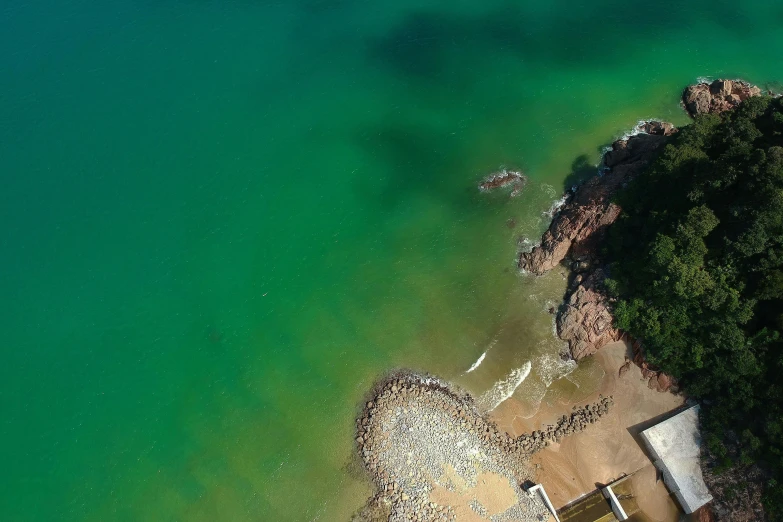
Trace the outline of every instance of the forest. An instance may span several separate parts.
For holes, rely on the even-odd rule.
[[[756,97],[721,115],[701,115],[677,133],[645,174],[638,177],[615,197],[624,212],[610,230],[605,248],[609,277],[604,284],[612,299],[617,326],[643,342],[648,361],[678,379],[685,392],[702,403],[704,436],[709,450],[725,469],[758,464],[766,472],[765,507],[772,520],[783,520],[783,377],[783,237],[783,105],[780,99]]]

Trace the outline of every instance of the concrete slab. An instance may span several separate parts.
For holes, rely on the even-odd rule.
[[[665,483],[675,496],[686,513],[691,513],[713,499],[704,483],[699,460],[702,442],[700,434],[698,416],[700,406],[696,405],[644,431],[640,434],[657,468],[662,471]]]

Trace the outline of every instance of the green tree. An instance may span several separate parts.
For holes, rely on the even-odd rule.
[[[744,101],[737,109],[721,116],[701,116],[674,136],[646,172],[616,196],[624,212],[610,230],[607,251],[609,266],[608,292],[617,299],[614,312],[617,326],[644,341],[650,361],[677,377],[690,395],[704,399],[704,423],[708,448],[728,465],[725,435],[734,433],[740,447],[739,464],[761,461],[775,478],[768,485],[765,501],[770,517],[783,521],[783,384],[783,344],[779,333],[783,327],[783,109],[780,98],[758,97]]]

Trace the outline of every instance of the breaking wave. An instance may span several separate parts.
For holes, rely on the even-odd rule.
[[[488,349],[487,350],[483,352],[479,358],[474,363],[465,373],[470,373],[479,367],[483,361],[486,356]]]
[[[572,372],[577,368],[577,363],[572,359],[564,360],[559,356],[550,354],[546,354],[536,359],[536,372],[547,388],[554,382],[566,376]]]
[[[469,373],[477,369],[481,364],[485,358],[487,354],[497,343],[497,337],[490,342],[485,350],[477,360],[465,373]]]
[[[521,367],[513,370],[503,379],[497,382],[486,392],[477,401],[479,408],[486,412],[493,410],[512,395],[522,382],[527,378],[531,371],[533,364],[529,361]]]
[[[543,213],[544,217],[552,218],[560,211],[567,202],[570,197],[570,194],[564,194],[561,198],[554,201],[548,210]]]

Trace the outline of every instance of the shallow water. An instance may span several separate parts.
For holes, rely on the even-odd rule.
[[[514,396],[534,400],[561,345],[552,336],[552,317],[545,310],[558,300],[566,283],[557,271],[538,281],[516,273],[514,261],[520,236],[535,240],[547,224],[546,210],[576,178],[592,171],[601,147],[646,116],[684,122],[678,103],[679,90],[698,76],[740,76],[771,87],[782,82],[783,8],[769,3],[659,2],[640,5],[617,2],[374,2],[303,0],[291,2],[193,2],[9,0],[0,7],[0,161],[4,184],[0,197],[3,227],[0,320],[4,334],[4,364],[0,366],[0,459],[4,464],[0,518],[7,520],[343,520],[360,505],[369,488],[351,459],[352,418],[369,384],[388,368],[400,366],[433,372],[479,393],[530,360],[533,368]],[[483,175],[504,165],[524,169],[530,180],[521,197],[479,193],[475,187]],[[463,374],[494,341],[481,367]]]

